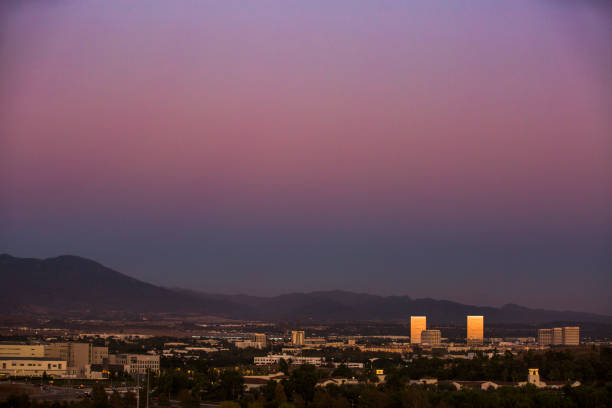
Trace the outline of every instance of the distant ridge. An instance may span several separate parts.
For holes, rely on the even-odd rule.
[[[33,314],[80,313],[116,311],[131,312],[165,312],[176,313],[183,312],[204,313],[208,311],[215,312],[229,309],[232,305],[220,299],[206,300],[147,283],[115,271],[91,260],[71,255],[64,255],[47,259],[17,258],[3,253],[0,257],[0,278],[7,288],[0,301],[0,307],[9,312],[28,312]]]
[[[428,315],[428,321],[434,324],[463,323],[467,314],[485,315],[487,323],[512,324],[536,324],[557,321],[582,322],[612,324],[612,317],[588,313],[567,311],[562,312],[527,308],[513,304],[508,304],[500,308],[473,306],[445,300],[416,299],[406,296],[381,296],[336,290],[288,294],[271,297],[260,297],[245,295],[227,295],[209,294],[182,289],[168,289],[144,282],[115,271],[89,259],[68,255],[45,259],[18,258],[3,253],[0,257],[0,278],[5,289],[0,299],[0,308],[3,314],[57,315],[66,314],[104,313],[111,311],[138,313],[193,313],[237,319],[280,321],[311,319],[321,321],[406,321],[412,315]]]

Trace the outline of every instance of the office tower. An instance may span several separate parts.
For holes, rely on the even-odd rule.
[[[579,327],[564,327],[562,328],[563,334],[563,345],[570,346],[576,346],[580,344],[580,337],[579,333],[580,329]]]
[[[484,316],[467,316],[467,343],[476,345],[477,344],[483,344],[484,340],[484,334],[483,336],[484,328]]]
[[[292,331],[292,343],[295,345],[304,345],[305,341],[305,332],[303,331]]]
[[[552,329],[552,340],[551,344],[554,345],[563,345],[563,329],[559,327],[557,327]]]
[[[553,330],[554,329],[539,329],[538,332],[538,344],[541,346],[547,346],[552,344]]]
[[[441,341],[441,334],[440,330],[425,330],[421,332],[421,344],[426,345],[440,345]]]
[[[267,345],[267,338],[266,334],[262,333],[255,333],[253,337],[253,341],[258,344],[258,348],[265,348]]]
[[[421,344],[421,334],[426,328],[426,316],[411,316],[411,331],[410,340],[411,344]]]

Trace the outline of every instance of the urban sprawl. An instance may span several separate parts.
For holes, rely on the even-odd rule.
[[[554,390],[579,389],[593,379],[576,369],[570,374],[555,366],[557,359],[579,359],[586,354],[609,365],[610,343],[605,341],[581,341],[579,326],[539,328],[533,337],[484,337],[484,316],[466,316],[465,338],[444,338],[443,328],[429,329],[426,316],[411,316],[409,335],[338,333],[322,335],[315,330],[285,328],[268,332],[241,331],[245,324],[218,324],[206,334],[177,337],[150,334],[93,332],[51,336],[3,336],[0,345],[0,381],[0,408],[2,387],[23,387],[33,402],[53,399],[75,404],[94,399],[96,387],[105,398],[124,398],[126,406],[163,406],[181,403],[184,407],[233,401],[252,408],[257,400],[262,407],[278,407],[283,403],[296,406],[313,404],[317,389],[329,391],[333,386],[345,391],[355,386],[362,392],[369,387],[384,393],[394,388],[400,377],[402,387],[419,387],[430,399],[442,392],[482,391],[530,388],[554,394]],[[298,377],[311,372],[313,394],[301,395],[295,384]],[[179,387],[177,377],[184,381]],[[330,403],[321,406],[336,406]]]

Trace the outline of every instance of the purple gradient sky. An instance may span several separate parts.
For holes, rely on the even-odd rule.
[[[19,256],[45,257],[68,253],[90,257],[130,275],[156,283],[219,292],[264,294],[337,288],[374,293],[441,298],[497,306],[511,301],[529,306],[612,313],[612,11],[603,1],[531,0],[504,2],[477,1],[437,4],[428,1],[188,2],[9,2],[0,9],[0,251]]]

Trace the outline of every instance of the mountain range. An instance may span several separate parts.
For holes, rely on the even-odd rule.
[[[466,315],[484,315],[487,323],[508,324],[538,324],[557,321],[612,324],[612,316],[579,312],[532,309],[509,303],[499,308],[468,305],[450,301],[426,298],[416,299],[406,296],[381,296],[336,290],[305,293],[293,293],[270,297],[212,294],[183,289],[165,288],[141,281],[84,258],[68,255],[45,259],[19,258],[4,254],[0,258],[0,278],[3,288],[0,298],[0,309],[3,314],[56,315],[110,312],[197,314],[222,317],[230,319],[280,321],[312,320],[317,321],[407,321],[411,315],[426,315],[430,322],[438,324],[464,323]]]

